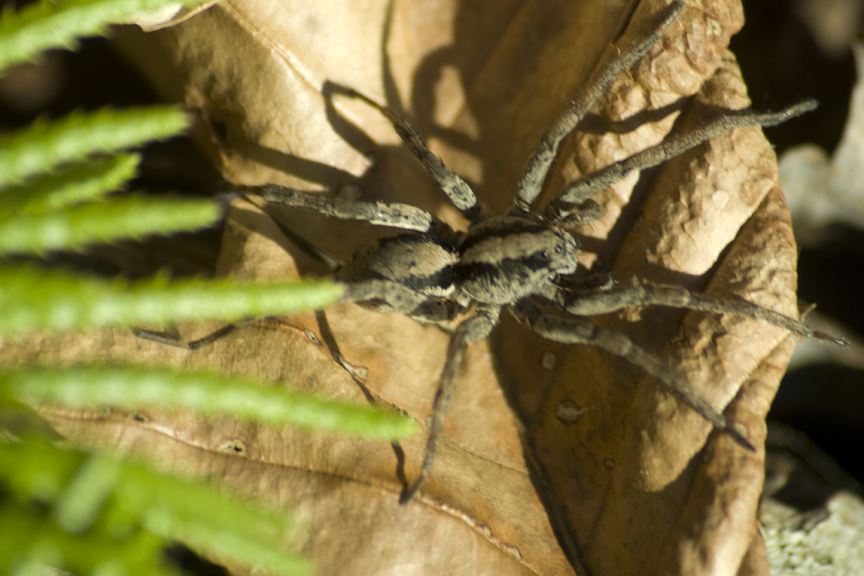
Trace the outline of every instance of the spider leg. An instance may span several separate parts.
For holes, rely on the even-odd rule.
[[[150,330],[133,327],[131,329],[134,335],[140,338],[156,342],[161,344],[168,345],[193,351],[211,344],[227,336],[237,330],[241,329],[261,320],[260,318],[250,318],[241,320],[235,323],[229,324],[201,338],[188,342],[182,339],[179,335],[168,332]]]
[[[751,110],[737,111],[722,115],[715,118],[694,130],[675,134],[669,137],[659,144],[583,177],[566,187],[550,205],[552,212],[559,218],[567,214],[567,204],[583,202],[597,192],[623,179],[632,172],[645,169],[659,165],[709,140],[734,128],[757,126],[774,126],[814,109],[818,106],[816,100],[807,100],[777,112],[756,112]]]
[[[391,108],[382,105],[356,91],[352,91],[353,95],[380,111],[393,125],[395,130],[408,148],[415,156],[434,179],[453,205],[472,223],[482,218],[481,210],[474,192],[464,180],[448,168],[439,157],[432,152],[419,133],[406,117],[401,115]]]
[[[568,226],[578,227],[590,224],[600,219],[602,212],[600,205],[590,198],[575,206],[568,206],[568,211],[564,212],[556,208],[550,203],[546,208],[545,213],[545,217],[549,222],[567,225]]]
[[[241,187],[244,193],[260,197],[268,202],[317,212],[323,215],[340,219],[365,221],[375,225],[422,232],[436,231],[445,227],[443,223],[429,213],[417,207],[401,203],[367,202],[326,196],[316,193],[294,189],[274,184],[267,184],[259,186]]]
[[[390,313],[406,315],[422,322],[445,322],[450,320],[463,309],[457,305],[448,306],[446,300],[442,298],[430,298],[397,282],[386,280],[371,280],[369,281],[347,283],[347,290],[340,299],[340,302],[370,303],[370,307],[381,313]]]
[[[541,190],[549,170],[557,155],[562,140],[571,133],[597,101],[620,75],[634,64],[657,43],[671,23],[675,20],[684,8],[684,3],[677,0],[662,10],[657,17],[658,22],[650,35],[633,45],[622,50],[618,57],[605,64],[602,69],[590,77],[585,87],[571,103],[569,107],[558,115],[540,142],[522,173],[518,187],[518,192],[514,201],[516,212],[528,212]]]
[[[407,504],[418,492],[432,469],[439,437],[443,427],[443,421],[453,394],[455,373],[462,360],[467,344],[487,337],[497,323],[500,315],[500,306],[482,305],[477,307],[477,314],[459,324],[450,340],[445,365],[442,372],[433,405],[429,436],[427,440],[425,456],[418,477],[403,492],[400,497],[400,504]]]
[[[384,301],[390,309],[386,312],[404,314],[424,322],[442,322],[451,320],[454,315],[450,308],[446,307],[443,300],[430,302],[428,298],[395,282],[383,280],[375,280],[348,284],[346,290],[339,302],[359,302],[377,300]],[[261,318],[246,318],[234,323],[230,323],[201,338],[187,342],[175,333],[131,327],[133,334],[142,339],[193,351],[209,345],[237,331],[264,319]]]
[[[845,348],[849,348],[849,344],[845,339],[814,330],[802,322],[736,297],[717,298],[700,293],[695,293],[678,286],[646,284],[614,288],[598,292],[583,292],[559,290],[555,297],[556,305],[570,313],[581,316],[591,316],[613,312],[627,307],[655,305],[745,317],[763,321],[786,330],[801,337],[825,340]]]
[[[251,204],[262,210],[275,224],[287,239],[305,254],[325,267],[331,274],[335,274],[338,270],[344,266],[344,262],[334,256],[296,232],[293,228],[283,223],[281,218],[274,214],[272,209],[269,209],[269,203],[263,202],[260,204],[253,202],[247,197]]]
[[[671,392],[677,396],[704,419],[729,436],[743,447],[755,452],[755,449],[746,437],[713,408],[675,371],[622,334],[599,327],[582,318],[560,317],[545,314],[531,302],[523,300],[510,307],[513,315],[539,335],[550,340],[566,344],[582,344],[596,346],[628,361],[658,380]]]

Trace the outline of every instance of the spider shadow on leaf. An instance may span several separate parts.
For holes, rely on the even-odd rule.
[[[587,318],[634,307],[659,306],[754,318],[805,337],[844,342],[812,330],[802,323],[742,299],[713,297],[673,285],[588,286],[566,280],[577,270],[578,243],[568,227],[598,218],[599,208],[591,197],[632,173],[651,168],[735,127],[776,125],[815,107],[809,100],[778,112],[726,111],[689,130],[671,133],[663,142],[575,180],[540,210],[538,198],[562,143],[616,79],[646,54],[683,10],[683,2],[675,2],[658,13],[651,31],[597,70],[569,106],[559,114],[534,151],[517,183],[513,206],[507,214],[495,216],[485,214],[470,186],[435,156],[407,118],[354,91],[344,91],[381,112],[468,224],[467,230],[457,230],[426,210],[407,204],[317,194],[273,184],[238,187],[246,194],[272,204],[315,212],[320,215],[401,230],[397,235],[382,237],[359,248],[347,262],[335,265],[335,277],[347,286],[344,302],[354,302],[379,313],[404,315],[424,323],[456,322],[435,396],[423,463],[417,478],[405,485],[399,502],[406,504],[420,491],[432,467],[444,422],[467,344],[488,338],[505,309],[539,336],[558,343],[595,346],[621,358],[653,377],[660,385],[745,449],[754,450],[744,431],[721,415],[672,368],[622,334],[603,328]],[[194,349],[224,336],[225,330],[187,344],[139,330],[141,336]]]

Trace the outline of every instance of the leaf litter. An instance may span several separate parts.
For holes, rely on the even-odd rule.
[[[293,544],[317,564],[319,573],[452,573],[541,574],[768,573],[754,512],[763,476],[763,455],[744,452],[626,363],[592,349],[558,347],[505,321],[492,341],[471,346],[462,367],[438,460],[421,499],[404,508],[397,502],[403,474],[413,478],[422,458],[422,435],[398,446],[189,415],[90,413],[57,407],[45,409],[60,432],[79,442],[147,456],[163,464],[224,483],[296,515],[305,531]],[[458,226],[457,217],[377,113],[338,95],[341,84],[395,107],[405,107],[449,167],[469,178],[490,214],[507,209],[522,165],[540,135],[596,65],[643,32],[663,2],[642,2],[632,11],[603,2],[502,2],[482,9],[440,1],[371,2],[355,14],[341,2],[316,2],[225,2],[148,39],[171,53],[176,70],[153,70],[155,85],[177,94],[170,78],[179,76],[187,102],[199,112],[203,146],[231,181],[343,191],[356,185],[365,198],[411,202]],[[599,195],[604,217],[581,232],[584,266],[609,271],[620,284],[638,278],[738,296],[795,316],[795,248],[770,146],[758,129],[737,130]],[[255,325],[195,353],[167,348],[114,331],[5,345],[4,355],[18,362],[73,363],[96,360],[219,370],[347,401],[380,403],[425,421],[449,336],[438,328],[345,305]],[[670,129],[700,121],[699,104],[736,109],[750,104],[727,40],[744,22],[738,2],[710,0],[685,10],[656,48],[613,86],[583,130],[569,140],[548,183],[553,188],[659,141]],[[681,371],[708,400],[745,428],[757,447],[765,436],[764,419],[794,342],[782,331],[750,321],[687,312],[645,309],[610,316],[606,322]],[[237,203],[226,227],[219,272],[240,278],[279,278],[324,272],[293,247],[267,214],[342,260],[377,229]],[[212,326],[181,327],[186,339],[207,333]],[[557,418],[561,404],[576,406],[577,419]],[[333,357],[333,347],[354,370],[353,378]]]

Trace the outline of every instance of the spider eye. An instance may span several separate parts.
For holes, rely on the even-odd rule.
[[[542,256],[544,259],[548,259],[549,255],[549,252],[545,250],[542,252]]]
[[[560,254],[562,252],[563,248],[561,245],[557,245],[555,249],[555,252]]]

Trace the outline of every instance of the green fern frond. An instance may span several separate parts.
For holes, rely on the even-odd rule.
[[[212,201],[206,200],[171,198],[159,198],[131,195],[98,202],[88,203],[41,215],[12,217],[0,222],[0,253],[31,253],[40,254],[50,250],[79,250],[93,243],[106,243],[126,239],[137,239],[149,234],[166,234],[203,228],[216,222],[222,213],[220,207]]]
[[[21,502],[32,501],[52,503],[59,498],[63,491],[85,459],[85,455],[77,451],[57,449],[46,443],[38,446],[35,441],[30,440],[26,442],[0,443],[0,478],[5,490]]]
[[[20,183],[27,177],[51,171],[60,164],[79,161],[94,153],[111,153],[152,140],[163,139],[177,134],[188,126],[189,117],[178,108],[164,106],[118,110],[106,108],[96,112],[74,113],[55,121],[38,120],[26,128],[10,133],[0,135],[0,188]]]
[[[4,219],[17,214],[40,215],[71,205],[87,201],[93,201],[110,192],[117,190],[127,181],[134,177],[140,158],[139,154],[122,154],[114,157],[89,160],[66,167],[49,174],[42,175],[30,180],[26,184],[0,190],[0,218]]]
[[[0,530],[0,573],[36,576],[47,564],[82,574],[176,574],[160,562],[167,541],[183,541],[212,558],[283,574],[307,572],[306,562],[280,550],[289,526],[286,520],[222,496],[216,488],[160,476],[147,468],[99,455],[89,457],[33,442],[26,434],[43,438],[41,427],[26,425],[21,443],[4,432],[0,439],[0,524],[15,530]],[[189,118],[178,109],[165,107],[73,114],[55,121],[40,120],[24,130],[0,135],[0,255],[78,248],[86,244],[203,227],[213,222],[221,212],[214,203],[183,200],[149,200],[136,197],[101,199],[133,176],[138,157],[130,154],[105,159],[122,149],[173,136],[188,126]],[[339,297],[343,288],[331,283],[259,284],[193,280],[171,283],[164,276],[141,282],[109,281],[28,267],[0,267],[0,336],[42,329],[56,330],[208,318],[232,320],[327,306]],[[290,423],[390,439],[404,436],[415,429],[412,421],[367,408],[334,404],[272,388],[207,375],[133,370],[84,368],[69,370],[30,369],[0,374],[0,409],[24,414],[19,400],[47,401],[51,398],[77,405],[112,404],[133,409],[142,405],[201,410],[272,423]],[[15,13],[10,8],[0,13],[0,72],[9,65],[33,60],[46,48],[76,48],[76,37],[103,34],[107,26],[170,5],[194,4],[201,0],[44,0]]]
[[[310,571],[310,564],[298,556],[289,555],[279,549],[278,542],[265,542],[237,531],[219,530],[208,524],[196,519],[178,520],[171,522],[160,521],[158,525],[147,524],[149,530],[166,538],[173,537],[187,544],[194,549],[210,552],[211,557],[222,558],[225,550],[232,550],[232,560],[242,565],[249,566],[271,573],[284,574],[304,574]]]
[[[282,575],[308,572],[308,563],[280,549],[293,524],[283,515],[275,515],[243,501],[228,496],[214,487],[159,474],[143,466],[96,454],[86,458],[80,453],[26,441],[13,444],[0,444],[0,485],[8,489],[15,502],[6,501],[0,508],[0,520],[16,530],[0,530],[0,572],[7,573],[16,564],[26,563],[59,566],[83,574],[112,567],[130,575],[172,573],[159,564],[159,551],[167,541],[180,541],[225,560],[262,568]],[[62,487],[50,498],[41,498],[42,490],[25,488],[47,477]],[[38,514],[30,504],[34,501],[41,503],[46,513]],[[71,524],[72,530],[60,528],[62,524]]]
[[[266,513],[244,502],[221,497],[216,487],[189,482],[180,483],[177,479],[157,474],[145,468],[126,465],[126,471],[118,489],[118,504],[130,514],[143,516],[143,524],[149,531],[166,539],[175,539],[185,543],[197,550],[208,552],[211,557],[224,558],[230,550],[230,560],[267,571],[284,574],[305,573],[310,568],[307,562],[281,550],[281,543],[292,524],[285,516]]]
[[[293,313],[300,310],[321,309],[333,303],[345,291],[341,285],[325,281],[287,282],[268,284],[222,280],[187,279],[170,282],[163,276],[132,283],[118,279],[113,282],[62,271],[23,266],[0,268],[0,335],[10,335],[39,330],[91,329],[100,327],[145,324],[163,325],[174,320],[194,320],[217,319],[233,321],[241,318]]]
[[[189,409],[206,414],[220,414],[277,425],[290,424],[323,430],[332,430],[359,436],[393,440],[409,436],[416,431],[415,423],[410,419],[369,407],[332,402],[275,388],[263,387],[252,380],[219,376],[214,374],[189,372],[177,373],[165,370],[150,370],[127,368],[98,368],[81,367],[62,370],[31,368],[0,374],[0,387],[26,401],[36,403],[56,402],[66,405],[86,407],[110,406],[132,410],[142,406]]]
[[[32,506],[7,501],[0,506],[0,518],[6,526],[14,526],[15,530],[0,530],[0,572],[16,576],[44,576],[47,572],[46,567],[61,568],[77,574],[105,574],[131,576],[181,576],[179,571],[172,570],[161,562],[164,540],[144,530],[139,530],[125,539],[118,538],[102,525],[82,534],[71,534],[61,529],[50,516],[35,514]]]
[[[145,531],[126,531],[125,536],[118,537],[118,532],[109,530],[109,522],[101,521],[85,533],[81,533],[83,527],[80,522],[78,533],[72,533],[61,528],[57,521],[58,509],[52,505],[75,497],[80,488],[70,489],[79,474],[103,486],[117,483],[117,473],[108,481],[93,474],[100,466],[91,466],[91,474],[85,472],[91,459],[77,451],[59,449],[45,442],[35,442],[32,438],[12,443],[0,443],[0,488],[6,495],[0,502],[0,522],[4,526],[14,526],[16,530],[0,530],[0,573],[24,573],[28,568],[46,566],[64,567],[82,574],[113,565],[123,568],[126,574],[161,574],[177,576],[176,572],[166,570],[159,561],[163,540]],[[90,504],[95,510],[78,509],[93,520],[99,513],[100,502],[91,498]]]
[[[108,24],[121,23],[139,14],[153,11],[169,5],[201,4],[201,0],[70,0],[56,4],[48,0],[43,0],[16,12],[9,9],[3,10],[0,20],[0,70],[14,64],[33,60],[40,52],[53,48],[75,49],[78,45],[76,38],[99,35],[104,35]]]
[[[54,510],[54,518],[60,528],[72,534],[83,532],[95,523],[100,511],[108,498],[115,489],[122,472],[122,467],[117,460],[95,455],[86,460],[79,468],[56,502]]]

